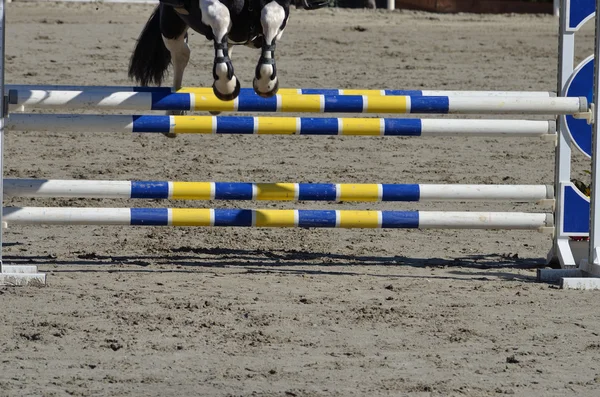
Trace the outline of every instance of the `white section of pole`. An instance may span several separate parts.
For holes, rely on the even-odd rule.
[[[498,212],[453,212],[431,211],[419,211],[419,228],[429,228],[476,229],[542,229],[553,226],[553,218],[552,214],[538,213]]]

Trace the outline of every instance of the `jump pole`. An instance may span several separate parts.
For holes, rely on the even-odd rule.
[[[59,197],[82,198],[204,200],[247,200],[270,201],[314,201],[365,202],[385,201],[396,202],[437,201],[499,201],[553,203],[554,191],[553,186],[537,185],[479,185],[441,184],[343,184],[321,183],[262,183],[240,182],[197,182],[74,180],[14,179],[4,179],[5,195],[12,197],[27,197],[44,198]]]
[[[556,97],[556,93],[544,91],[491,91],[459,90],[417,90],[395,89],[346,89],[324,88],[282,88],[277,92],[281,95],[353,95],[380,96],[463,96],[470,97],[475,96],[482,97],[515,97],[519,96],[528,97]],[[205,95],[214,95],[211,87],[184,87],[178,90],[174,90],[169,87],[147,87],[125,86],[94,86],[60,85],[6,85],[6,90],[29,91],[75,91],[81,94],[100,91],[107,93],[121,92],[190,93]],[[240,96],[258,97],[252,88],[241,88]]]
[[[271,98],[262,98],[256,95],[241,96],[231,101],[221,101],[212,94],[143,92],[114,92],[90,91],[83,93],[75,91],[9,90],[9,105],[25,108],[60,108],[97,109],[183,111],[226,111],[249,112],[301,112],[324,113],[377,113],[454,114],[547,114],[558,115],[580,113],[589,110],[586,97],[476,97],[454,96],[378,96],[356,95],[277,95]]]
[[[534,230],[542,232],[553,231],[553,215],[544,213],[492,212],[399,211],[310,210],[230,209],[155,208],[75,208],[53,207],[4,207],[3,216],[7,224],[29,225],[106,225],[142,226],[271,227],[335,228],[380,228],[425,229],[429,228],[442,229],[511,229]]]
[[[556,125],[554,121],[534,120],[511,120],[416,119],[382,118],[320,118],[211,116],[107,115],[43,114],[12,114],[6,124],[7,130],[30,131],[45,131],[50,132],[56,129],[75,132],[119,132],[175,134],[182,133],[211,134],[320,135],[375,136],[508,136],[533,137],[555,137]]]

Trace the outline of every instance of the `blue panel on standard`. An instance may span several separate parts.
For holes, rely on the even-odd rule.
[[[178,94],[158,92],[154,92],[151,94],[152,98],[152,106],[151,110],[176,110],[187,111],[191,110],[191,103],[190,94],[184,93]]]
[[[420,136],[422,129],[422,124],[420,119],[398,119],[390,118],[388,119],[384,119],[385,125],[385,136]]]
[[[336,197],[336,184],[308,184],[304,183],[299,185],[299,191],[298,200],[303,201],[335,201]]]
[[[277,97],[274,96],[270,98],[263,98],[257,95],[248,95],[246,96],[239,96],[238,111],[243,112],[258,111],[266,111],[273,112],[277,111]]]
[[[214,209],[214,226],[252,226],[252,210],[234,209]]]
[[[353,96],[336,95],[331,96],[325,96],[324,107],[324,112],[346,112],[359,113],[363,111],[363,100],[362,96],[352,95]]]
[[[215,185],[215,200],[252,200],[253,196],[253,183],[239,183],[217,182]]]
[[[567,82],[566,91],[566,96],[573,97],[586,97],[589,103],[593,103],[593,89],[594,61],[593,57],[589,57],[580,64],[573,73],[572,78]],[[583,119],[577,119],[570,115],[565,116],[567,130],[571,136],[573,143],[578,147],[581,152],[590,157],[592,152],[592,126]]]
[[[564,208],[563,231],[565,233],[577,233],[575,234],[589,233],[589,225],[590,203],[583,197],[571,186],[566,186],[564,192]]]
[[[168,209],[164,208],[130,208],[130,215],[131,219],[130,224],[132,225],[155,226],[168,226]]]
[[[301,118],[300,135],[338,135],[338,118]]]
[[[381,211],[382,215],[382,228],[419,228],[419,215],[418,211]]]
[[[142,115],[140,116],[132,116],[133,123],[133,127],[132,131],[136,132],[145,133],[143,132],[152,133],[156,132],[165,133],[170,133],[170,116],[146,115]]]
[[[426,97],[422,96],[418,96],[414,97],[411,97],[411,103],[410,107],[411,113],[428,113],[445,114],[449,112],[449,98],[444,96],[436,97],[430,96]]]
[[[579,29],[581,24],[587,20],[595,11],[595,0],[568,0],[566,5],[569,10],[567,14],[568,19],[567,24],[568,30],[575,31]]]
[[[131,181],[131,198],[138,199],[169,199],[169,189],[168,182],[156,181]]]
[[[423,95],[423,91],[417,90],[385,90],[385,96],[421,96]]]
[[[416,184],[396,185],[394,184],[382,184],[382,201],[419,201],[420,197],[420,186]]]
[[[340,93],[338,89],[301,89],[301,93],[304,95],[339,95]]]
[[[217,134],[254,134],[254,117],[241,117],[223,116],[216,118],[217,122],[217,126],[216,131]]]
[[[306,228],[313,227],[334,228],[336,225],[336,211],[316,210],[298,210],[298,226]]]

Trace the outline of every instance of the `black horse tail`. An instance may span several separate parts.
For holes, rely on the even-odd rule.
[[[161,35],[160,24],[160,4],[149,19],[139,37],[135,48],[130,60],[128,74],[129,78],[134,80],[142,86],[146,86],[153,84],[160,86],[171,61],[171,56],[164,43]]]

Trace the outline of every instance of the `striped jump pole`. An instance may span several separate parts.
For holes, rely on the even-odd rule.
[[[99,132],[170,133],[224,134],[309,135],[383,136],[503,136],[512,135],[524,137],[542,137],[556,134],[556,125],[555,121],[521,120],[510,120],[416,119],[382,118],[310,118],[288,117],[249,117],[215,116],[106,115],[41,114],[12,114],[5,125],[9,130],[28,131],[46,131]]]
[[[336,201],[347,202],[404,201],[490,201],[539,202],[554,199],[554,190],[552,186],[538,185],[487,185],[401,184],[342,184],[320,183],[259,183],[237,182],[197,182],[74,180],[14,179],[4,179],[4,189],[6,196],[44,198],[59,197],[82,198],[139,199],[206,200],[247,200],[270,201]]]
[[[407,90],[401,89],[397,90],[381,89],[348,89],[314,88],[297,89],[293,88],[282,88],[277,92],[282,95],[357,95],[380,96],[458,96],[501,97],[505,96],[514,97],[518,96],[531,97],[555,97],[556,93],[544,91],[485,91],[441,90]],[[169,87],[146,87],[124,86],[88,86],[66,85],[6,85],[5,90],[28,90],[51,91],[77,91],[81,93],[102,91],[105,92],[149,92],[170,93],[174,92],[185,93],[194,93],[206,95],[211,95],[213,92],[211,87],[185,87],[175,91]],[[258,96],[252,88],[241,88],[240,96]]]
[[[490,212],[397,211],[312,210],[228,209],[152,208],[75,208],[53,207],[4,207],[3,212],[4,219],[8,224],[85,225],[173,226],[277,227],[328,228],[414,228],[479,229],[523,229],[545,231],[553,226],[553,215],[544,213]]]
[[[589,109],[586,97],[476,97],[454,96],[379,96],[357,95],[277,95],[270,98],[263,98],[257,95],[240,96],[232,101],[221,101],[211,93],[115,92],[90,91],[83,93],[72,91],[9,90],[9,104],[26,108],[91,108],[128,110],[187,111],[281,112],[362,113],[378,113],[453,114],[548,114],[557,115],[582,113]]]

